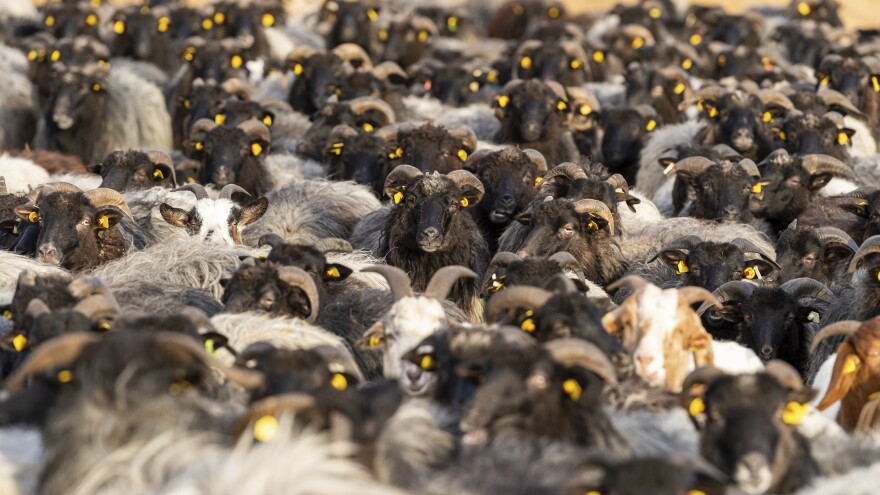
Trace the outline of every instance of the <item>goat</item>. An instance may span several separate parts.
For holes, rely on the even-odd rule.
[[[190,236],[195,236],[202,240],[223,242],[236,245],[241,244],[242,230],[265,214],[269,204],[265,197],[261,197],[241,207],[236,206],[230,197],[235,193],[249,194],[245,190],[234,184],[224,186],[217,199],[211,199],[206,189],[198,184],[186,184],[173,191],[187,190],[196,195],[197,203],[188,211],[163,203],[159,207],[163,219],[170,224],[185,229]]]

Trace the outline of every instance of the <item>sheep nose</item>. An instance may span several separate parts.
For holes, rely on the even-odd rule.
[[[734,218],[738,216],[739,214],[739,210],[740,209],[735,206],[727,206],[723,208],[723,212],[726,217],[730,218]]]
[[[650,356],[638,356],[637,359],[642,368],[648,368],[652,363],[654,359]]]
[[[768,359],[773,356],[774,351],[773,347],[769,346],[763,346],[760,351],[761,356],[766,359]]]
[[[54,244],[49,243],[39,246],[37,251],[38,255],[38,260],[50,264],[56,264],[60,262],[60,258],[58,250]]]
[[[427,227],[422,232],[422,236],[424,240],[429,241],[436,240],[440,234],[439,230],[435,227]]]
[[[411,382],[416,382],[421,378],[422,374],[422,370],[420,368],[412,366],[414,367],[409,367],[406,371],[406,375],[407,379]]]
[[[499,206],[503,208],[507,208],[512,209],[515,205],[515,200],[513,196],[509,194],[505,194],[499,198]]]

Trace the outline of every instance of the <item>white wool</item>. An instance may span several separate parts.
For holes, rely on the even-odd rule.
[[[664,343],[668,340],[675,329],[676,315],[678,308],[678,294],[676,289],[663,290],[653,285],[646,285],[639,296],[638,321],[642,324],[647,323],[648,331],[645,331],[634,352],[634,361],[637,372],[650,384],[656,386],[662,386],[665,382],[665,374]],[[650,363],[644,365],[639,358],[645,359],[650,358]]]
[[[834,364],[838,355],[836,353],[829,356],[822,364],[814,377],[813,386],[818,392],[816,396],[811,403],[813,407],[817,406],[823,399],[830,385]],[[838,401],[827,408],[821,413],[826,417],[835,420],[840,408],[840,402]]]
[[[851,157],[864,156],[871,156],[877,154],[877,145],[868,126],[862,120],[849,116],[844,116],[844,123],[845,127],[855,130],[855,133],[852,138],[852,146],[849,152]]]
[[[43,168],[28,159],[13,157],[4,152],[0,157],[0,174],[5,180],[8,193],[26,193],[38,186],[47,182],[49,178],[48,172]]]
[[[38,482],[39,472],[42,466],[42,438],[39,430],[31,427],[7,427],[0,429],[0,493],[7,495],[22,495],[36,492]]]
[[[8,251],[0,250],[0,304],[7,304],[12,300],[19,274],[25,270],[30,270],[40,274],[62,273],[66,271],[59,267],[40,263],[31,258],[12,253]]]
[[[384,374],[385,378],[397,378],[401,376],[401,358],[425,338],[447,326],[447,319],[441,303],[434,299],[417,296],[402,298],[393,305],[391,309],[383,318],[385,334]]]
[[[833,177],[826,186],[819,190],[819,195],[828,197],[842,195],[853,191],[859,187],[857,184],[850,180],[842,178]]]
[[[735,342],[727,342],[713,341],[712,345],[715,368],[716,367],[729,374],[740,374],[760,372],[764,369],[764,364],[752,350]],[[695,369],[692,359],[689,370]]]
[[[78,187],[85,192],[99,187],[103,180],[101,176],[96,174],[62,173],[64,174],[54,174],[49,177],[47,181],[48,183],[59,182],[68,182]]]

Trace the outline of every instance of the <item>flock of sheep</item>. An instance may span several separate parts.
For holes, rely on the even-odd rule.
[[[841,25],[838,0],[795,0],[786,8],[757,8],[742,15],[672,0],[648,0],[581,15],[552,0],[461,1],[327,0],[302,13],[282,0],[140,1],[122,5],[100,0],[0,1],[0,494],[398,494],[876,494],[880,466],[880,29],[852,31]]]

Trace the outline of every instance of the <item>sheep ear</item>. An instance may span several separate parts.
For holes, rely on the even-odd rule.
[[[374,349],[381,345],[385,339],[385,326],[383,321],[380,320],[375,323],[365,332],[361,338],[356,341],[356,347],[364,349]]]
[[[118,207],[112,206],[106,206],[101,208],[96,212],[95,219],[95,224],[99,227],[97,228],[107,229],[111,228],[120,222],[124,214]]]
[[[808,189],[811,191],[815,191],[823,187],[828,184],[833,177],[831,173],[820,173],[813,175],[811,175],[808,181]]]
[[[845,203],[839,205],[839,208],[843,209],[843,210],[863,218],[870,218],[870,213],[865,205],[854,203]]]
[[[522,212],[524,213],[517,214],[513,219],[523,225],[529,225],[531,218],[531,213],[529,212]]]
[[[183,227],[187,224],[189,218],[189,214],[187,211],[173,207],[163,202],[160,206],[160,214],[166,222],[174,226]]]
[[[825,395],[817,406],[817,409],[823,410],[842,399],[849,391],[853,384],[861,366],[861,359],[860,359],[849,341],[845,341],[837,348],[837,357],[835,361],[829,386]]]
[[[24,221],[30,222],[31,221],[30,217],[31,213],[37,211],[32,207],[25,205],[23,205],[15,208],[15,215],[20,219]]]
[[[212,355],[218,350],[222,348],[227,348],[231,354],[237,354],[233,349],[228,346],[230,340],[224,335],[214,331],[208,332],[199,335],[199,338],[205,347],[206,352]]]
[[[243,227],[259,219],[266,213],[268,206],[268,201],[265,197],[261,197],[242,207],[236,214],[236,219],[237,217],[239,227]]]
[[[322,278],[325,281],[341,281],[350,276],[353,272],[353,270],[343,265],[334,263],[327,263],[324,267]]]
[[[658,255],[665,264],[678,273],[679,271],[679,265],[682,261],[686,267],[688,264],[689,253],[687,251],[680,249],[670,249],[659,252]]]
[[[22,331],[11,331],[0,337],[0,349],[10,352],[22,352],[27,344],[27,337]]]

